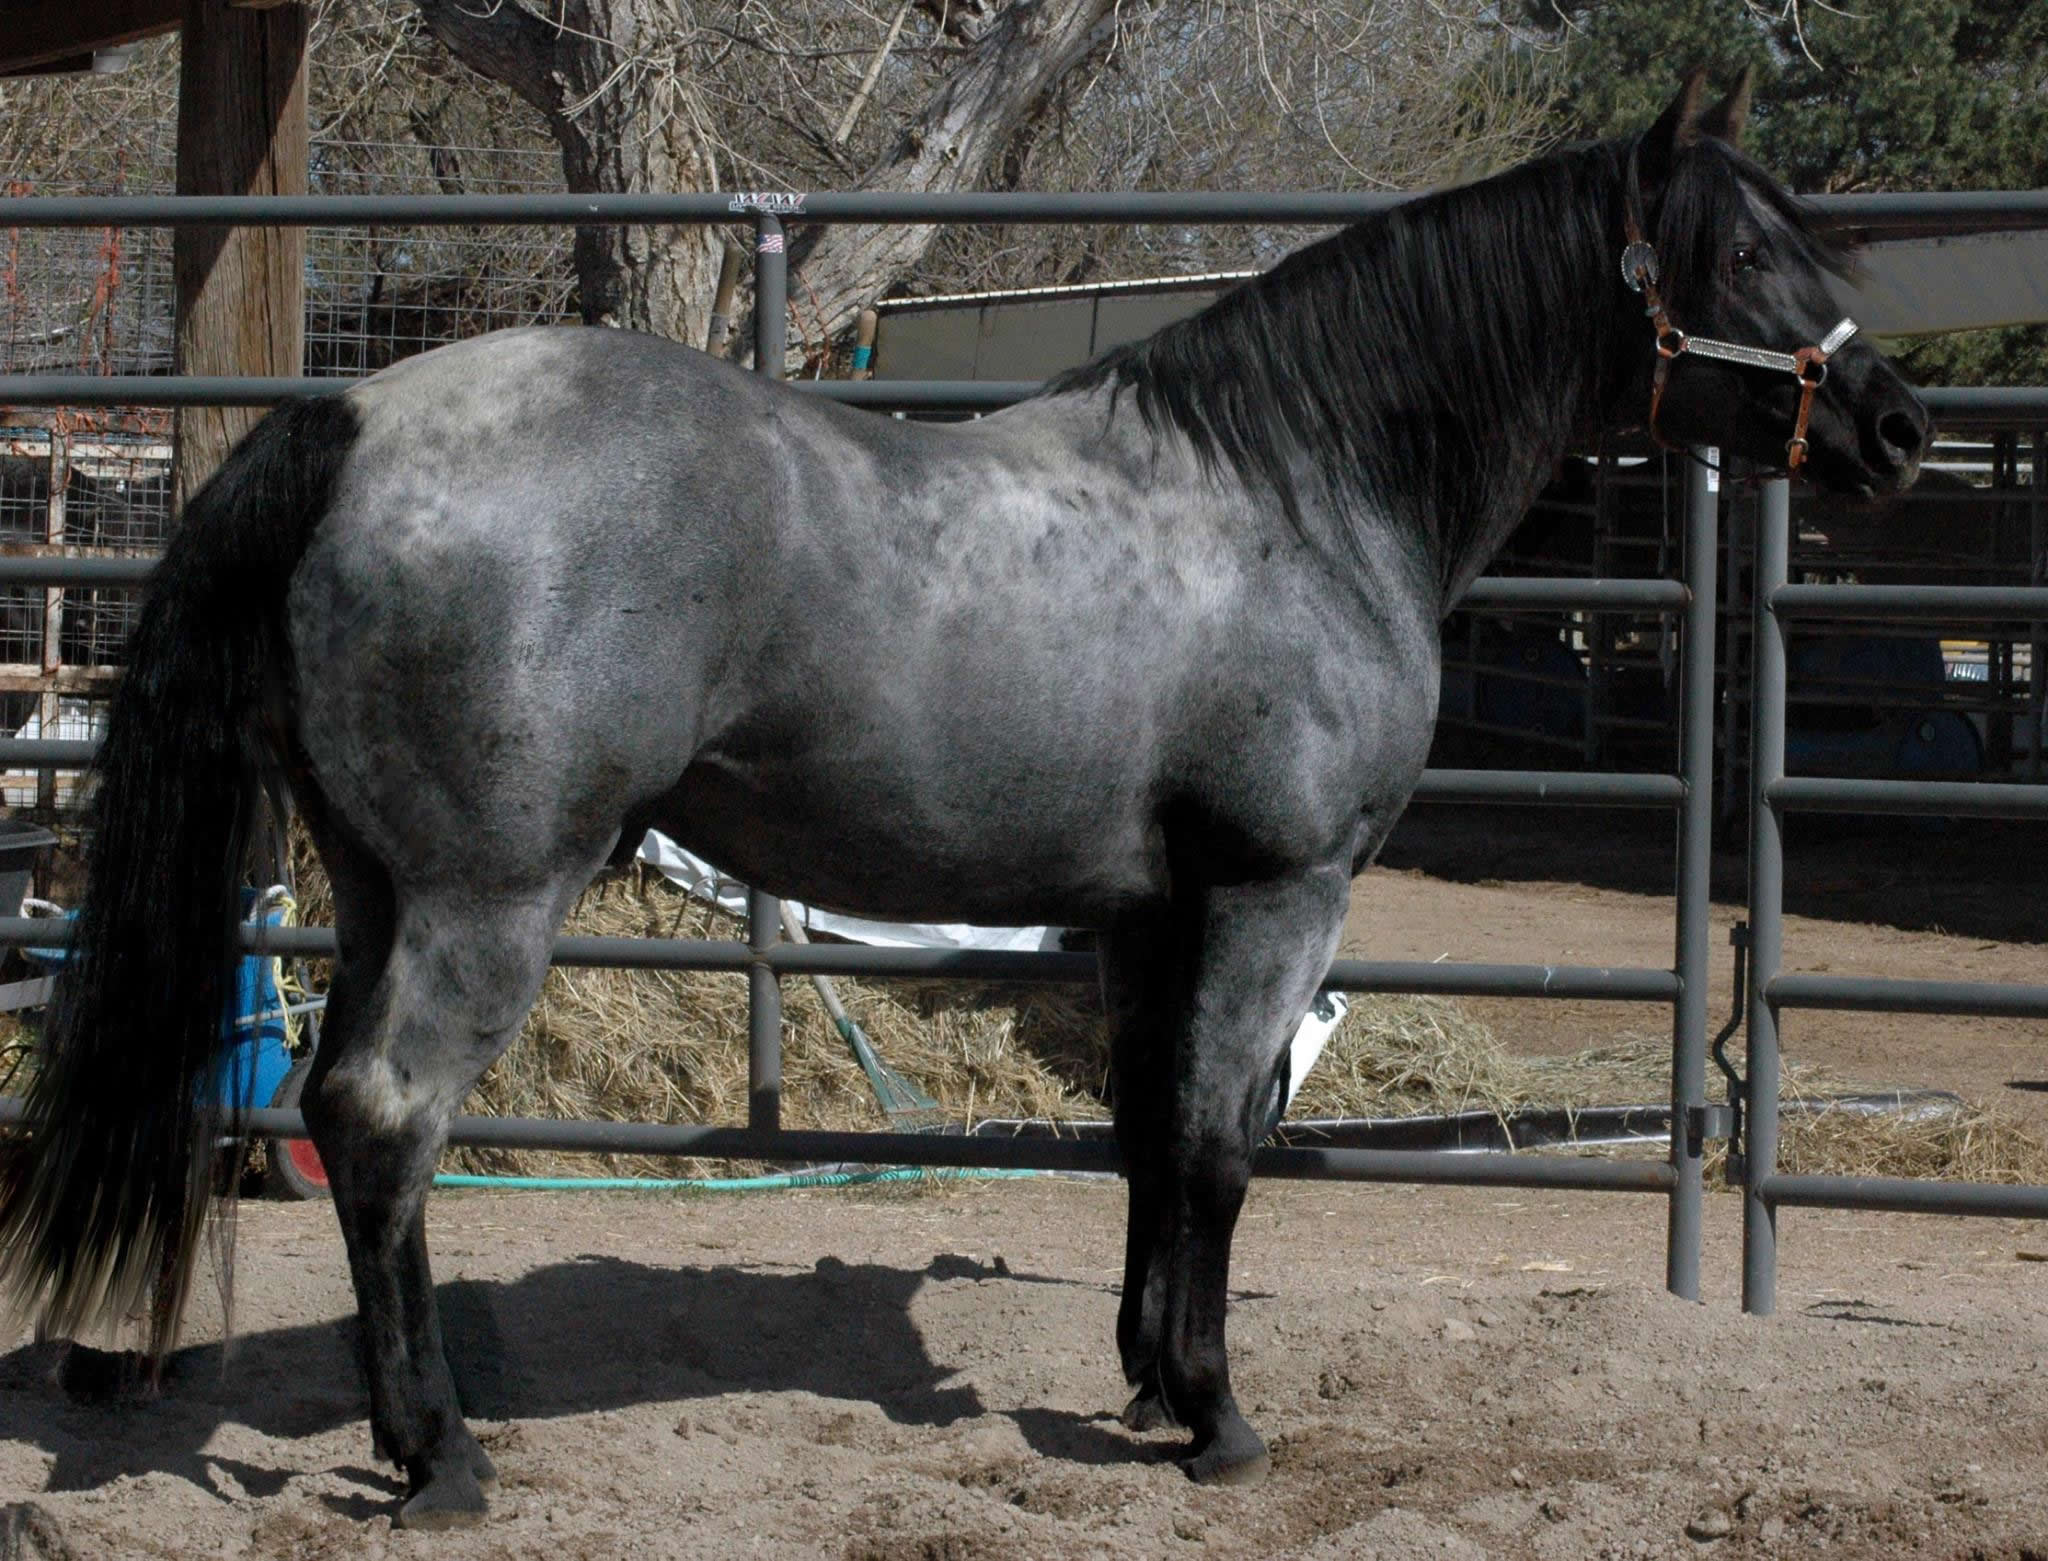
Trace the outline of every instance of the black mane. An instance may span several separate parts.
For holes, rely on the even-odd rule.
[[[1204,463],[1277,493],[1300,530],[1312,496],[1349,518],[1365,507],[1414,515],[1424,528],[1439,580],[1449,587],[1504,505],[1526,506],[1529,475],[1512,457],[1584,436],[1614,391],[1615,331],[1633,325],[1633,311],[1617,305],[1624,179],[1633,141],[1574,146],[1480,183],[1417,198],[1306,247],[1195,315],[1053,379],[1047,395],[1106,386],[1131,393],[1150,428],[1180,432]],[[1741,211],[1746,185],[1806,251],[1839,269],[1807,210],[1733,148],[1709,140],[1680,156],[1654,216],[1675,312]],[[1353,520],[1344,541],[1361,547]]]

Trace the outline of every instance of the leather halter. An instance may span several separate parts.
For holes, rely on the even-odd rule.
[[[1674,325],[1658,291],[1659,269],[1655,250],[1644,237],[1636,212],[1633,162],[1631,158],[1629,196],[1624,213],[1627,242],[1621,254],[1622,275],[1627,286],[1645,297],[1645,312],[1653,325],[1657,354],[1648,428],[1658,443],[1670,447],[1656,426],[1671,363],[1685,353],[1793,375],[1801,387],[1793,434],[1786,447],[1786,472],[1796,472],[1808,454],[1807,432],[1814,395],[1827,376],[1827,362],[1859,329],[1854,319],[1844,316],[1819,343],[1788,353],[1688,334]]]

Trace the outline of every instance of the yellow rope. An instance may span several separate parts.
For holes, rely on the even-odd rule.
[[[282,1014],[286,1051],[295,1054],[298,1050],[304,1015],[290,1011],[296,1001],[308,1001],[313,995],[294,973],[288,974],[282,955],[271,957],[271,977]],[[280,910],[278,926],[296,926],[299,909],[297,901],[282,884],[269,889],[263,897],[258,914],[267,919],[270,909]]]

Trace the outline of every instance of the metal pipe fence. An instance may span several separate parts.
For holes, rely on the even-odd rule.
[[[1711,816],[1717,498],[1696,469],[1686,491],[1684,581],[1482,579],[1465,601],[1499,609],[1648,610],[1681,616],[1681,740],[1677,773],[1648,775],[1529,771],[1430,771],[1417,795],[1441,800],[1671,808],[1678,817],[1677,936],[1671,968],[1532,966],[1338,960],[1327,981],[1336,990],[1656,1002],[1673,1008],[1672,1144],[1666,1161],[1617,1161],[1506,1153],[1457,1154],[1266,1146],[1255,1163],[1261,1175],[1662,1193],[1668,1199],[1667,1285],[1679,1295],[1698,1297],[1703,1144],[1717,1124],[1705,1101],[1708,870]],[[1383,195],[739,195],[681,196],[34,197],[0,200],[0,226],[461,224],[746,223],[754,230],[757,286],[757,372],[780,377],[787,282],[784,222],[1339,223],[1375,213],[1400,199]],[[1115,1146],[1098,1140],[982,1139],[929,1134],[808,1132],[780,1128],[780,978],[800,974],[1074,981],[1095,978],[1090,956],[889,949],[784,942],[773,898],[751,893],[747,941],[559,937],[557,963],[746,974],[751,1005],[749,1110],[746,1127],[462,1118],[452,1142],[594,1152],[1113,1171]],[[0,404],[255,405],[348,389],[348,378],[142,378],[0,375]],[[1977,230],[2048,225],[2048,192],[1964,196],[1836,197],[1819,202],[1829,223],[1867,235],[1937,225]],[[799,382],[798,388],[854,405],[909,410],[987,410],[1036,390],[1030,383]],[[93,558],[0,559],[0,585],[134,585],[147,579],[148,560]],[[1945,427],[2004,422],[2048,404],[2048,392],[1965,392],[1935,396]],[[0,764],[75,768],[90,763],[90,742],[0,741]],[[246,929],[246,949],[315,957],[333,953],[331,929]],[[0,917],[0,946],[59,946],[66,930],[46,920]],[[1806,1197],[1809,1179],[1770,1178],[1766,1153],[1748,1199],[1759,1210]],[[297,1112],[249,1111],[246,1131],[302,1134]],[[1782,743],[1775,768],[1759,764],[1759,817],[1776,818],[1764,786],[1782,778]],[[1757,979],[1754,1019],[1777,972],[1776,949]],[[2047,620],[2048,608],[2030,597],[2004,605]],[[1752,1029],[1752,1079],[1762,1083]]]
[[[1982,782],[1912,782],[1785,775],[1788,623],[1791,619],[1944,620],[2048,620],[2048,587],[1872,586],[1788,583],[1790,547],[1789,484],[1780,478],[1765,484],[1759,509],[1753,614],[1749,932],[1747,1131],[1743,1152],[1743,1307],[1764,1315],[1775,1309],[1778,1209],[1788,1206],[2048,1218],[2048,1188],[1882,1178],[1783,1174],[1777,1170],[1781,1014],[1799,1008],[1983,1016],[2048,1017],[2048,985],[1879,978],[1783,971],[1784,814],[1792,810],[2048,820],[2048,785]],[[2042,404],[2030,399],[2025,411],[2045,422]],[[2038,474],[2043,453],[2038,432],[2033,453]]]
[[[1358,221],[1413,197],[1390,193],[1101,192],[1067,193],[752,192],[612,194],[554,192],[456,195],[312,195],[26,196],[0,200],[0,227],[354,226],[651,225],[751,222],[757,214],[809,223],[1274,224],[1326,225]],[[1901,232],[1971,232],[2048,227],[2048,190],[1810,196],[1825,226],[1866,239]]]

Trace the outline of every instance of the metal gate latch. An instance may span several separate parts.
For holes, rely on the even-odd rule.
[[[1727,1082],[1728,1104],[1692,1108],[1688,1113],[1687,1129],[1692,1152],[1696,1155],[1706,1139],[1727,1139],[1729,1146],[1723,1177],[1731,1186],[1744,1181],[1743,1112],[1748,1090],[1747,1081],[1738,1074],[1726,1054],[1726,1045],[1743,1022],[1748,1008],[1748,977],[1749,927],[1740,921],[1730,928],[1730,944],[1734,951],[1733,1008],[1729,1018],[1711,1044],[1711,1056]]]

